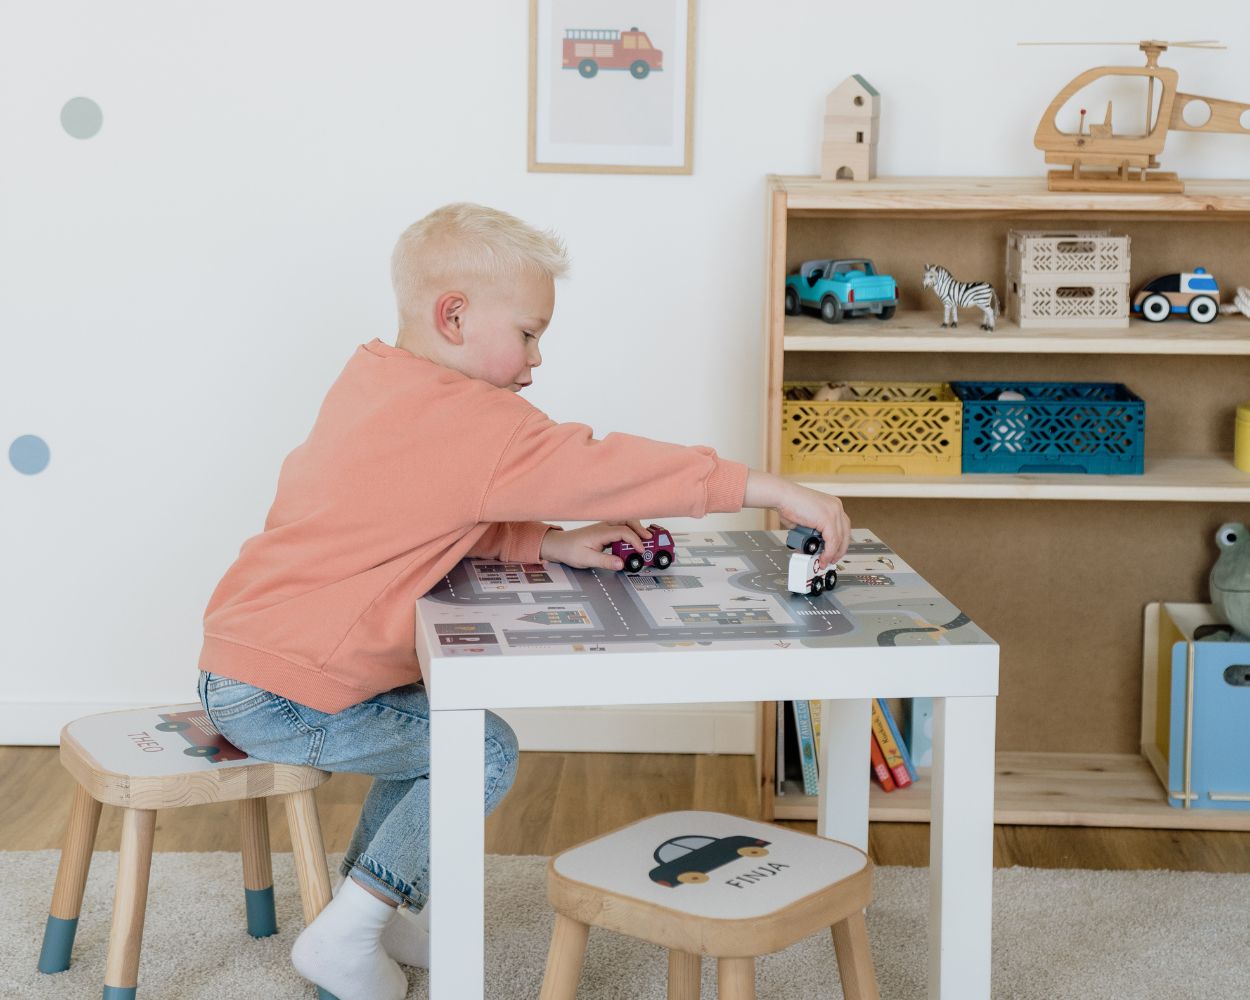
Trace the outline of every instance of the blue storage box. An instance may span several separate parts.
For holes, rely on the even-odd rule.
[[[967,473],[1050,473],[1139,474],[1143,472],[1145,402],[1120,383],[1036,382],[951,382],[952,389],[963,405],[962,472]],[[1024,395],[1024,400],[999,400],[999,394],[1010,391]]]
[[[1172,807],[1207,809],[1250,809],[1250,641],[1195,641],[1195,636],[1213,630],[1219,619],[1211,605],[1151,604],[1147,610],[1147,648],[1155,646],[1154,671],[1147,663],[1147,677],[1154,672],[1153,692],[1148,682],[1144,690],[1143,750],[1165,786],[1168,802]],[[1157,621],[1151,643],[1152,618]]]

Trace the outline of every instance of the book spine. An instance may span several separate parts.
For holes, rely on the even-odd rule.
[[[905,738],[912,762],[917,767],[932,767],[932,732],[934,708],[933,697],[914,697],[907,700],[908,708],[905,714]]]
[[[775,705],[776,711],[776,742],[775,765],[775,795],[780,796],[785,795],[785,739],[786,717],[784,701],[777,701]]]
[[[901,755],[904,764],[912,781],[917,781],[918,775],[907,746],[900,732],[887,701],[879,700],[880,705],[885,719]]]
[[[894,740],[878,699],[872,699],[872,730],[886,763],[897,787],[903,788],[910,784],[912,779],[905,765],[897,744]]]
[[[792,703],[798,737],[804,790],[806,795],[815,796],[819,791],[819,786],[811,721],[807,701],[795,699]]]
[[[821,706],[822,702],[819,700],[809,700],[808,705],[812,723],[813,739],[817,761],[817,770],[819,775],[820,765],[821,741]]]
[[[870,757],[873,773],[885,792],[893,791],[896,787],[874,735],[870,735]]]

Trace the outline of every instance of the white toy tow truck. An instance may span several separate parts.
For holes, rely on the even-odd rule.
[[[816,529],[799,526],[790,530],[787,537],[787,546],[799,550],[792,552],[789,560],[787,585],[790,592],[803,595],[818,596],[824,591],[833,589],[837,582],[837,569],[831,566],[824,573],[818,573],[816,567],[824,547],[823,539]]]

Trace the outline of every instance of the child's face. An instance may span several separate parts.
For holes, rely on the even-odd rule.
[[[464,373],[484,380],[498,387],[518,392],[533,382],[532,370],[542,363],[538,340],[549,325],[554,307],[554,281],[545,275],[525,273],[480,290],[470,298],[462,315],[462,355]]]

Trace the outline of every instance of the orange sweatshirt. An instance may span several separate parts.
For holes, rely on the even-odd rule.
[[[263,532],[248,539],[215,590],[206,609],[200,669],[244,681],[330,714],[421,677],[415,645],[415,602],[465,555],[537,563],[543,537],[551,527],[538,520],[615,520],[739,511],[749,470],[705,447],[686,447],[614,432],[597,441],[587,425],[554,422],[519,395],[461,374],[374,339],[357,349],[327,394],[308,438],[285,458]]]

